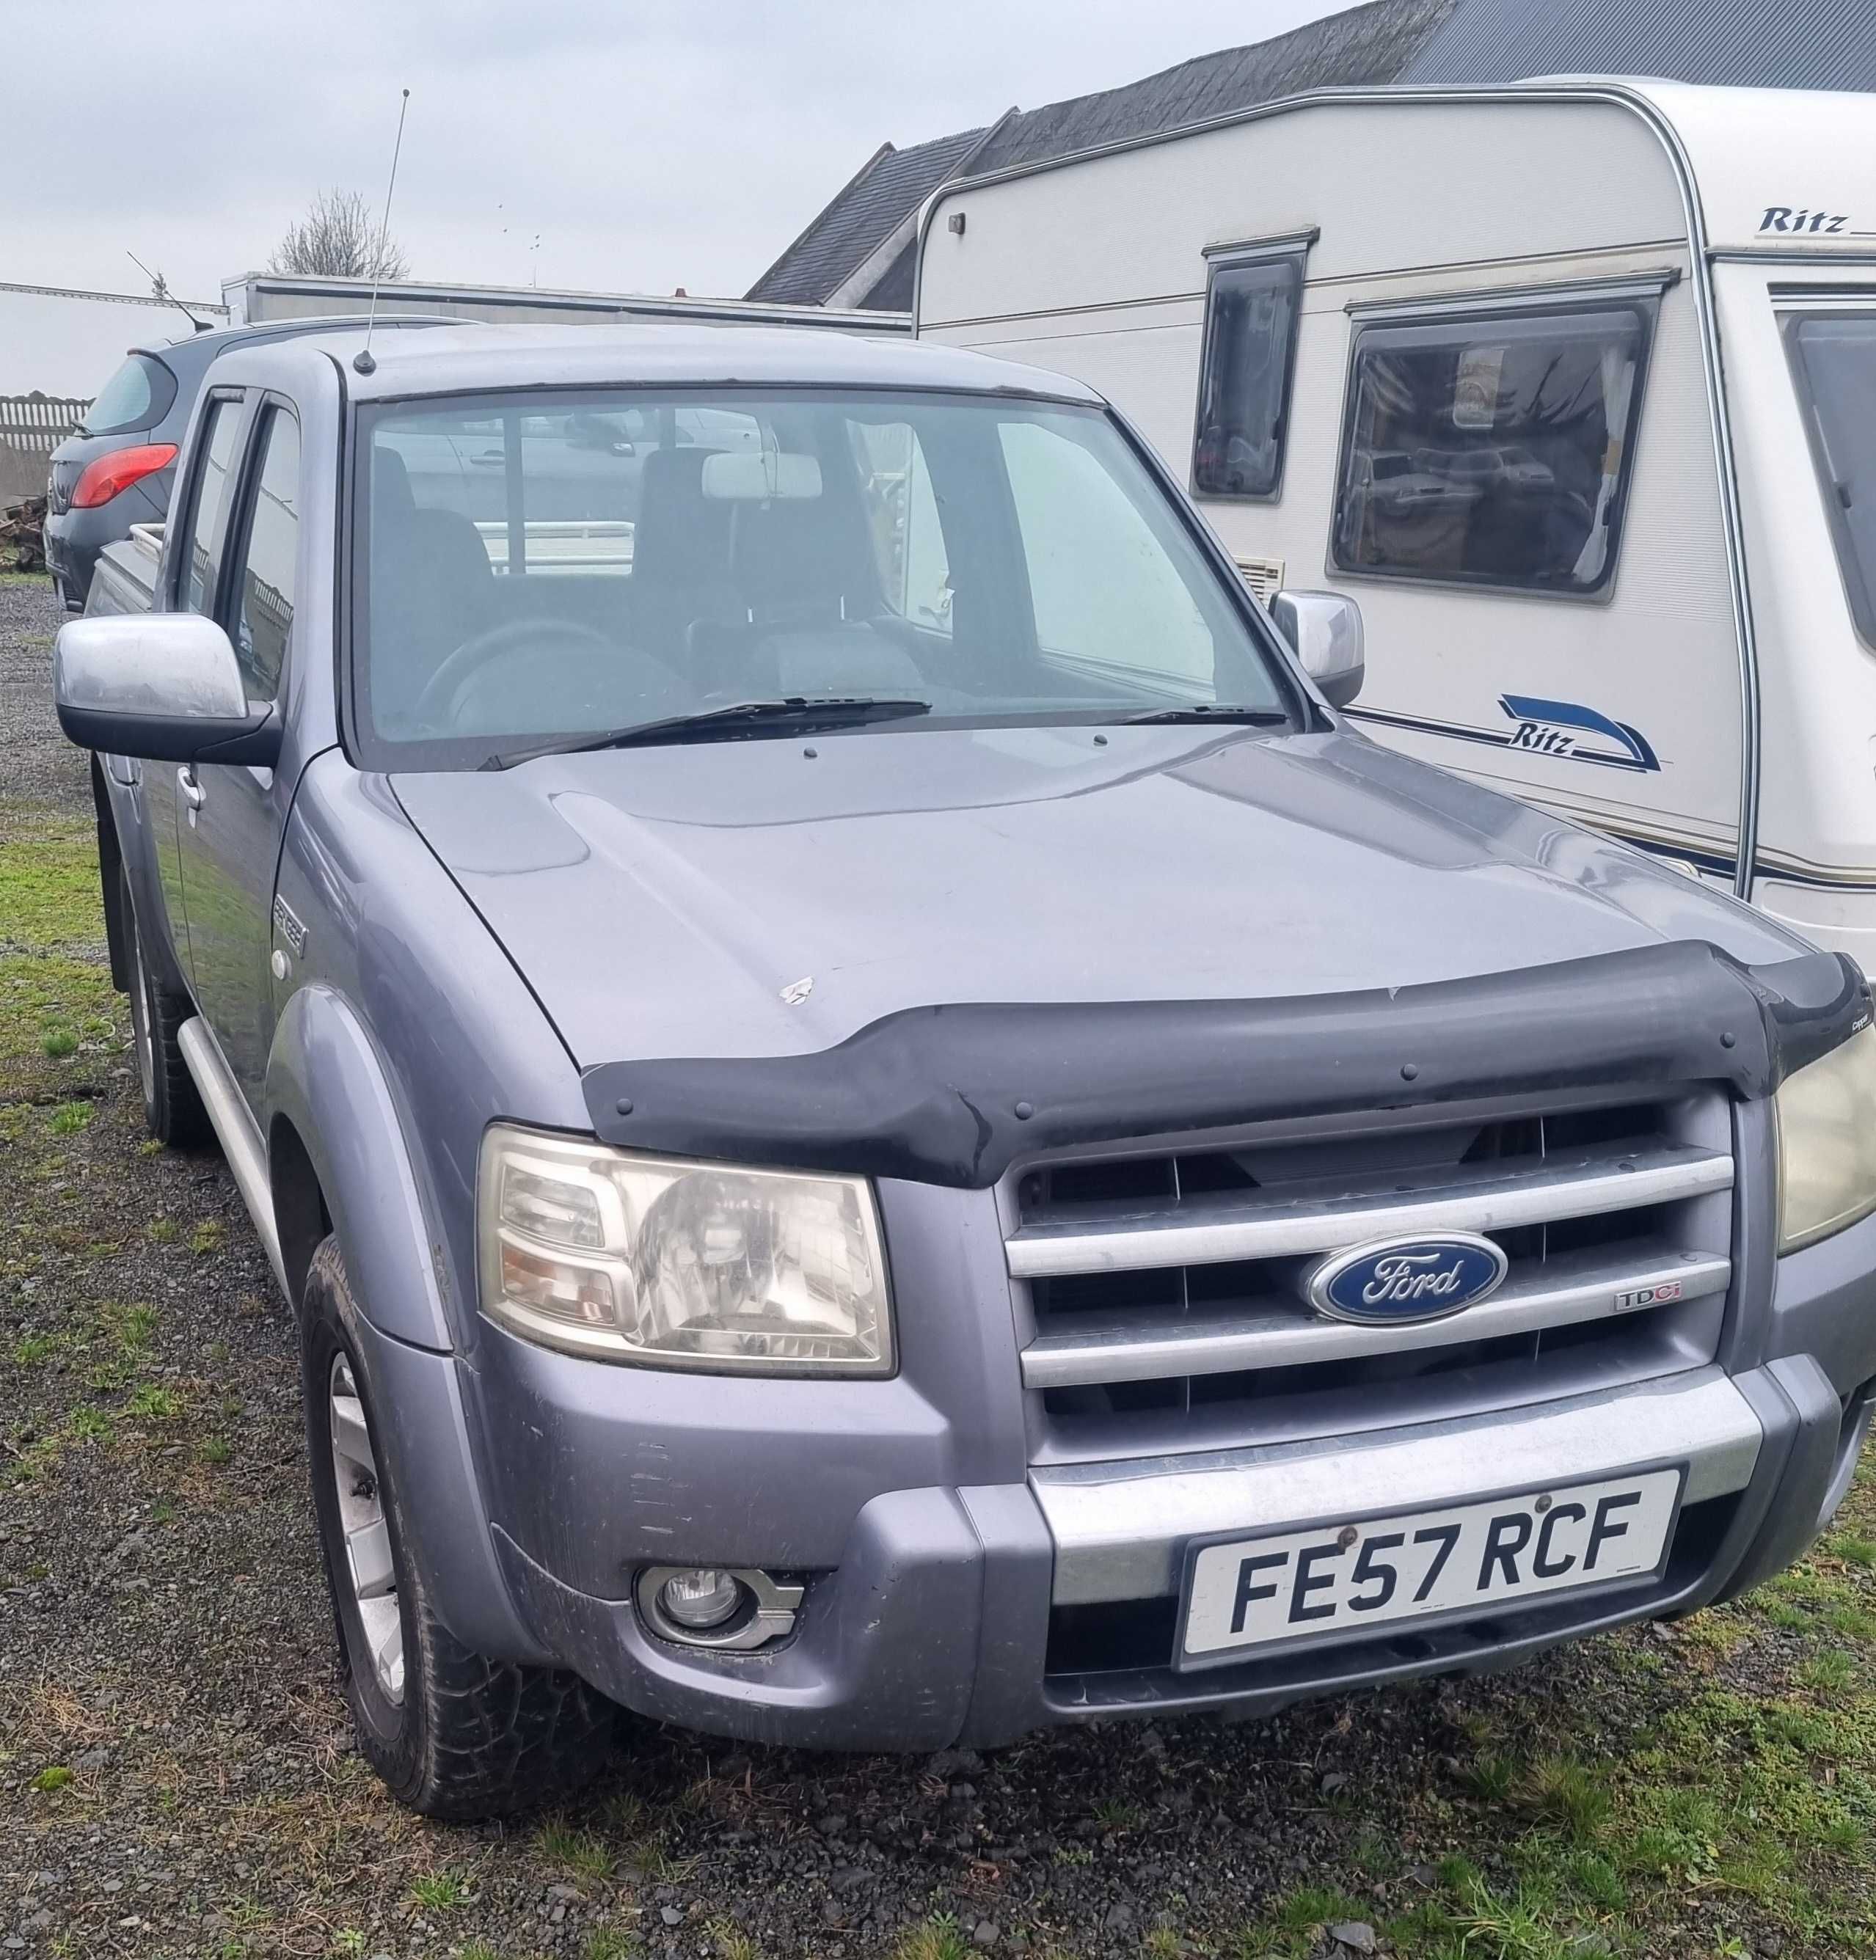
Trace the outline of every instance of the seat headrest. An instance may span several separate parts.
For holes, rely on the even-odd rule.
[[[729,508],[705,499],[702,479],[706,459],[712,452],[695,446],[655,449],[645,456],[633,542],[633,583],[638,587],[661,581],[687,584],[723,577],[728,558]]]
[[[401,516],[416,508],[405,460],[398,450],[377,443],[371,450],[371,494],[374,512],[381,518],[395,511]]]

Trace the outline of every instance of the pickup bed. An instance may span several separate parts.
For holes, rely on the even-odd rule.
[[[219,1138],[300,1331],[312,1492],[359,1744],[400,1799],[436,1815],[482,1815],[575,1785],[602,1759],[619,1710],[757,1741],[922,1751],[1113,1714],[1247,1710],[1405,1675],[1491,1667],[1619,1621],[1683,1614],[1758,1581],[1809,1544],[1853,1474],[1876,1370],[1876,1029],[1857,969],[1639,854],[1371,745],[1340,715],[1362,678],[1359,620],[1346,600],[1285,593],[1266,613],[1148,449],[1078,383],[972,355],[814,334],[663,329],[524,335],[440,329],[371,351],[333,338],[225,355],[204,384],[165,536],[115,548],[56,656],[65,730],[93,751],[114,975],[129,994],[147,1120],[166,1141]]]

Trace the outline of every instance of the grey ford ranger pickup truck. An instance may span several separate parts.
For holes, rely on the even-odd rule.
[[[312,1489],[360,1743],[398,1796],[432,1815],[475,1816],[568,1788],[600,1760],[617,1708],[730,1737],[868,1750],[995,1745],[1046,1723],[1219,1707],[1255,1713],[1365,1683],[1493,1666],[1622,1621],[1683,1613],[1760,1580],[1808,1545],[1853,1473],[1876,1371],[1876,1034],[1862,975],[1671,868],[1371,744],[1340,718],[1361,677],[1359,621],[1345,600],[1298,592],[1264,610],[1148,447],[1078,383],[959,352],[798,332],[467,330],[244,349],[215,364],[192,426],[151,609],[68,624],[55,656],[61,718],[94,763],[114,975],[129,994],[148,1121],[168,1141],[218,1135],[300,1328]]]

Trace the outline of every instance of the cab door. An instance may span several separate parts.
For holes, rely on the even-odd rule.
[[[213,394],[202,410],[202,420],[190,479],[173,511],[174,539],[156,602],[158,608],[209,614],[213,610],[232,500],[228,494],[244,406],[240,391],[221,391]],[[154,854],[169,941],[182,974],[188,976],[190,959],[182,880],[182,785],[190,771],[167,762],[131,761],[125,765],[133,773]],[[148,933],[152,921],[140,921]]]
[[[197,1004],[251,1107],[258,1103],[274,1027],[271,914],[275,877],[292,787],[286,772],[247,765],[199,764],[180,781],[182,873],[193,988]],[[280,700],[291,644],[299,535],[301,445],[298,425],[285,402],[268,397],[254,414],[238,484],[215,611],[234,649],[250,706]]]

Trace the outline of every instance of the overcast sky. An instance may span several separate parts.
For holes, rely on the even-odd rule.
[[[392,230],[421,277],[627,291],[741,294],[883,139],[903,145],[988,120],[1013,103],[1027,107],[1126,81],[1194,55],[1263,37],[1344,5],[1338,0],[667,0],[658,7],[581,0],[41,0],[5,8],[6,145],[16,195],[0,199],[0,281],[135,290],[131,250],[186,296],[217,298],[222,278],[263,265],[285,228],[317,189],[336,184],[382,198],[400,86],[412,91]],[[18,370],[42,359],[24,311],[0,307],[0,393],[24,384]]]

